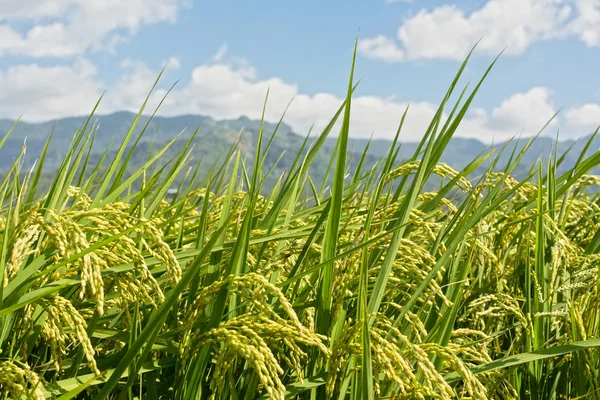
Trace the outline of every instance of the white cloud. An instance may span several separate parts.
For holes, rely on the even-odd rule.
[[[115,111],[128,111],[137,112],[142,104],[152,86],[158,77],[159,71],[151,69],[148,65],[143,62],[137,60],[125,59],[120,65],[122,70],[122,74],[116,82],[107,88],[107,94],[103,100],[99,109],[100,113],[105,113]],[[148,109],[153,109],[159,102],[160,98],[164,97],[165,90],[158,88],[153,94],[148,104]]]
[[[525,92],[516,93],[506,98],[496,107],[489,112],[481,108],[472,108],[467,118],[463,119],[456,136],[473,138],[485,142],[498,142],[508,140],[514,137],[525,137],[535,135],[550,121],[549,128],[557,125],[557,118],[552,119],[556,111],[552,101],[552,93],[548,88],[540,87],[535,87]]]
[[[503,49],[507,55],[523,54],[534,42],[571,34],[575,34],[589,45],[600,44],[600,0],[489,0],[477,10],[467,13],[454,5],[443,5],[430,10],[424,9],[405,20],[398,29],[396,39],[380,36],[363,40],[370,45],[363,48],[362,54],[375,59],[385,59],[389,62],[422,59],[441,59],[462,60],[477,41],[481,40],[475,51],[496,56]],[[376,47],[373,43],[381,44]],[[577,12],[573,14],[573,7]],[[381,51],[382,47],[388,51]],[[404,57],[397,56],[404,53]]]
[[[548,89],[544,87],[535,87],[526,92],[514,94],[506,99],[497,107],[493,109],[489,123],[489,126],[498,128],[502,130],[510,130],[517,131],[522,129],[531,131],[539,129],[545,125],[552,117],[556,112],[555,108],[552,104],[552,92]],[[552,124],[556,123],[555,119]]]
[[[287,104],[293,100],[284,120],[299,133],[304,135],[314,123],[316,132],[325,126],[343,101],[340,97],[328,93],[304,94],[297,85],[275,77],[259,80],[256,70],[249,64],[230,64],[212,62],[195,67],[187,83],[171,92],[159,111],[160,115],[179,115],[188,113],[208,115],[218,119],[236,118],[244,115],[256,119],[260,118],[266,92],[270,89],[266,115],[268,121],[278,121]],[[95,68],[83,59],[70,66],[56,67],[43,67],[33,64],[14,67],[0,73],[0,109],[10,117],[16,117],[25,112],[24,120],[36,121],[77,114],[87,114],[106,86],[98,80]],[[537,133],[554,112],[550,90],[538,87],[510,97],[490,112],[475,107],[458,129],[457,136],[478,138],[483,141],[502,140],[521,133],[525,136]],[[352,99],[351,132],[352,137],[368,137],[373,133],[375,138],[391,138],[409,102],[379,96],[357,95]],[[124,110],[137,112],[159,72],[140,61],[126,60],[121,64],[122,77],[109,86],[99,109],[100,113]],[[411,102],[402,137],[403,142],[419,140],[437,109],[437,105],[429,102]],[[148,108],[153,110],[166,91],[160,87],[151,98]],[[165,83],[171,83],[167,72]]]
[[[2,12],[0,15],[0,20],[5,20],[13,18],[26,19],[36,19],[44,17],[56,17],[62,15],[68,7],[72,6],[78,3],[81,0],[0,0],[0,8]]]
[[[569,24],[566,29],[566,33],[577,35],[588,47],[596,47],[600,46],[600,0],[576,0],[577,17],[572,21]]]
[[[366,55],[370,58],[380,60],[387,62],[396,62],[404,60],[405,56],[403,51],[399,48],[395,42],[383,35],[377,35],[377,36],[359,41],[357,48],[358,53]]]
[[[188,3],[183,0],[110,0],[94,1],[72,0],[48,0],[43,1],[25,0],[1,0],[2,17],[0,17],[0,33],[0,54],[19,54],[36,57],[44,57],[49,56],[62,57],[78,55],[90,49],[109,49],[133,34],[143,25],[165,22],[175,22],[180,8]],[[36,21],[33,27],[25,31],[18,30],[11,22],[17,19],[27,19]],[[53,17],[51,21],[37,21],[41,17]]]
[[[23,114],[24,120],[36,121],[52,119],[69,115],[89,113],[100,96],[102,90],[101,85],[97,80],[97,70],[89,61],[80,58],[73,65],[47,67],[33,64],[14,66],[0,72],[0,108],[5,116],[16,117]]]
[[[594,129],[600,125],[600,104],[590,103],[579,106],[576,106],[569,109],[565,114],[567,121],[570,125],[591,129]]]

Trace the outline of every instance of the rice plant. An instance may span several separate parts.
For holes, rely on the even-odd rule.
[[[528,146],[518,152],[509,145],[499,151],[510,154],[508,164],[499,165],[500,153],[484,153],[459,172],[439,160],[492,66],[472,90],[460,92],[455,105],[448,105],[468,58],[457,73],[412,158],[397,160],[406,113],[399,117],[399,126],[387,156],[369,171],[362,168],[365,152],[351,170],[347,146],[355,82],[351,71],[346,99],[321,133],[308,137],[292,166],[269,193],[263,187],[270,173],[264,166],[275,132],[260,131],[253,164],[247,165],[236,145],[204,178],[195,173],[189,138],[181,153],[167,163],[161,156],[178,138],[150,154],[144,166],[131,172],[128,165],[139,138],[134,137],[139,117],[147,110],[144,102],[126,138],[114,155],[89,166],[94,139],[93,113],[77,133],[48,191],[39,193],[45,150],[32,170],[22,171],[24,148],[0,185],[0,398],[165,399],[517,399],[600,398],[599,318],[600,284],[600,204],[596,189],[600,179],[589,172],[600,163],[600,152],[587,155],[595,134],[572,170],[557,176],[562,154],[538,162],[525,179],[512,178]],[[341,127],[328,181],[311,180],[311,162],[339,122]],[[175,194],[169,191],[177,180],[183,182]],[[438,181],[435,191],[426,183]]]

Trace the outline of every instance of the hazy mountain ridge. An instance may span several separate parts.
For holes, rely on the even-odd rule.
[[[242,151],[249,161],[253,158],[260,121],[243,117],[227,120],[217,120],[203,115],[182,115],[171,117],[155,116],[148,124],[149,116],[142,116],[136,128],[136,136],[148,122],[146,131],[139,145],[132,167],[138,167],[145,161],[153,140],[155,151],[181,132],[181,137],[165,155],[165,159],[183,145],[193,132],[199,130],[194,142],[193,160],[203,160],[201,174],[207,172],[210,165],[229,150],[239,132],[243,129],[246,137],[242,144]],[[87,116],[62,118],[54,121],[36,123],[18,122],[14,130],[0,151],[0,171],[7,171],[20,151],[26,138],[27,147],[25,168],[29,168],[41,152],[48,136],[52,131],[52,137],[44,169],[49,172],[58,167],[74,134],[85,123]],[[114,151],[126,135],[135,117],[133,112],[118,112],[113,114],[93,116],[88,129],[95,123],[96,134],[94,141],[95,154],[92,160],[96,159],[110,146]],[[274,176],[278,176],[289,168],[305,137],[294,133],[290,126],[282,123],[273,143],[265,166],[268,170],[284,151],[288,156],[282,157],[274,171]],[[460,170],[481,153],[488,151],[491,147],[475,139],[455,137],[450,142],[441,160]],[[519,170],[526,171],[540,157],[544,160],[548,158],[553,148],[554,138],[540,137],[535,140],[526,154]],[[559,141],[559,155],[572,146],[559,170],[565,170],[572,166],[584,147],[588,138]],[[317,179],[322,177],[335,143],[335,137],[330,137],[310,169]],[[382,139],[371,140],[365,167],[369,167],[386,154],[392,142]],[[349,150],[354,152],[357,160],[367,144],[368,139],[350,139]],[[402,143],[399,153],[399,161],[413,155],[418,143]],[[500,165],[506,162],[515,144],[520,149],[528,139],[521,139],[511,142],[501,160]],[[15,121],[4,119],[0,121],[0,135],[4,135],[13,125]],[[276,123],[265,123],[265,134],[270,135],[276,127]],[[590,154],[600,149],[600,140],[596,139],[589,150]],[[498,143],[494,147],[500,150],[506,143]]]

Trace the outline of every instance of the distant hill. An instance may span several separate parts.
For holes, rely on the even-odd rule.
[[[249,166],[253,156],[260,122],[246,117],[229,120],[216,120],[210,117],[198,115],[184,115],[172,117],[155,117],[150,121],[132,163],[135,168],[145,162],[153,140],[155,150],[182,132],[180,139],[165,156],[165,161],[184,145],[186,139],[198,128],[198,133],[195,139],[193,160],[202,160],[201,174],[207,172],[210,165],[229,150],[239,132],[243,129],[246,137],[241,148]],[[12,164],[26,137],[27,151],[25,167],[29,167],[40,154],[51,131],[52,137],[44,169],[50,173],[59,166],[75,132],[81,127],[87,117],[70,117],[49,122],[35,123],[19,122],[0,152],[0,173],[5,172]],[[92,120],[97,125],[92,161],[96,160],[107,148],[116,149],[127,133],[135,117],[131,112],[117,112],[112,114],[95,116]],[[303,141],[303,137],[294,133],[290,126],[282,124],[272,145],[265,167],[270,169],[284,151],[289,155],[282,157],[272,176],[278,176],[289,168]],[[490,146],[474,139],[452,138],[441,160],[460,170],[481,153],[489,150]],[[540,137],[534,142],[524,158],[518,173],[524,173],[541,156],[545,161],[549,156],[555,140],[547,137]],[[559,141],[559,155],[571,147],[560,170],[566,170],[572,166],[587,142],[587,138],[576,140]],[[335,143],[335,138],[331,136],[311,167],[311,174],[318,181],[322,179]],[[372,140],[365,165],[369,167],[386,154],[391,144],[388,140]],[[350,139],[349,149],[355,153],[356,160],[367,145],[367,139]],[[399,153],[399,160],[406,159],[414,153],[417,143],[403,143]],[[506,162],[514,145],[521,149],[527,140],[522,139],[512,142],[503,157],[500,166]],[[13,120],[1,119],[0,124],[0,136],[8,131],[14,124]],[[137,126],[136,134],[148,123],[149,117],[143,116]],[[265,123],[265,134],[270,135],[277,124]],[[590,149],[590,153],[600,149],[600,140],[597,139]],[[506,143],[498,143],[494,147],[501,148]]]
[[[26,139],[27,147],[28,161],[32,162],[41,152],[49,134],[53,133],[46,165],[50,168],[58,165],[70,143],[74,133],[86,122],[87,116],[63,118],[53,121],[37,123],[18,122],[14,130],[1,151],[3,155],[0,159],[0,171],[11,166],[13,157],[17,155]],[[217,121],[209,117],[197,115],[185,115],[174,117],[154,117],[148,125],[142,141],[149,142],[154,141],[159,144],[169,141],[182,132],[182,140],[190,136],[196,128],[200,131],[198,137],[208,147],[207,139],[211,141],[211,151],[215,147],[228,147],[233,141],[237,133],[244,127],[251,131],[258,130],[259,122],[243,117],[233,120],[227,120]],[[90,123],[96,123],[97,130],[95,138],[94,148],[103,151],[110,146],[116,149],[125,137],[136,115],[129,112],[117,112],[107,115],[94,116]],[[13,126],[14,121],[0,118],[0,135],[6,132]],[[137,126],[136,135],[148,122],[149,116],[142,116]],[[291,128],[284,124],[280,129],[282,133],[291,132]],[[275,124],[264,124],[267,130],[273,131]]]

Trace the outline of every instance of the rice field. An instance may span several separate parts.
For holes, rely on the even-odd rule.
[[[448,104],[468,59],[459,70],[412,159],[396,160],[405,114],[387,156],[369,171],[362,168],[365,154],[350,159],[347,146],[354,80],[351,72],[347,98],[324,131],[307,139],[291,168],[268,193],[262,187],[270,172],[263,166],[274,132],[260,132],[253,165],[247,165],[235,145],[207,177],[196,175],[189,145],[167,166],[156,163],[171,143],[149,155],[147,164],[133,173],[125,173],[134,144],[137,119],[115,156],[90,166],[87,162],[93,143],[93,114],[74,136],[72,144],[47,193],[36,190],[43,168],[44,153],[31,171],[21,171],[22,153],[0,186],[0,398],[5,399],[453,399],[600,399],[599,315],[600,209],[597,187],[600,179],[589,172],[600,163],[600,152],[583,153],[572,170],[557,176],[561,153],[539,161],[524,180],[511,177],[527,148],[517,151],[508,146],[501,151],[511,154],[507,165],[498,165],[499,153],[484,153],[459,172],[439,160],[490,69],[472,91],[463,90],[455,104]],[[337,151],[330,164],[331,185],[311,180],[311,162],[328,136],[338,135]],[[174,194],[173,183],[182,176],[187,177]],[[436,190],[426,189],[433,178]]]

